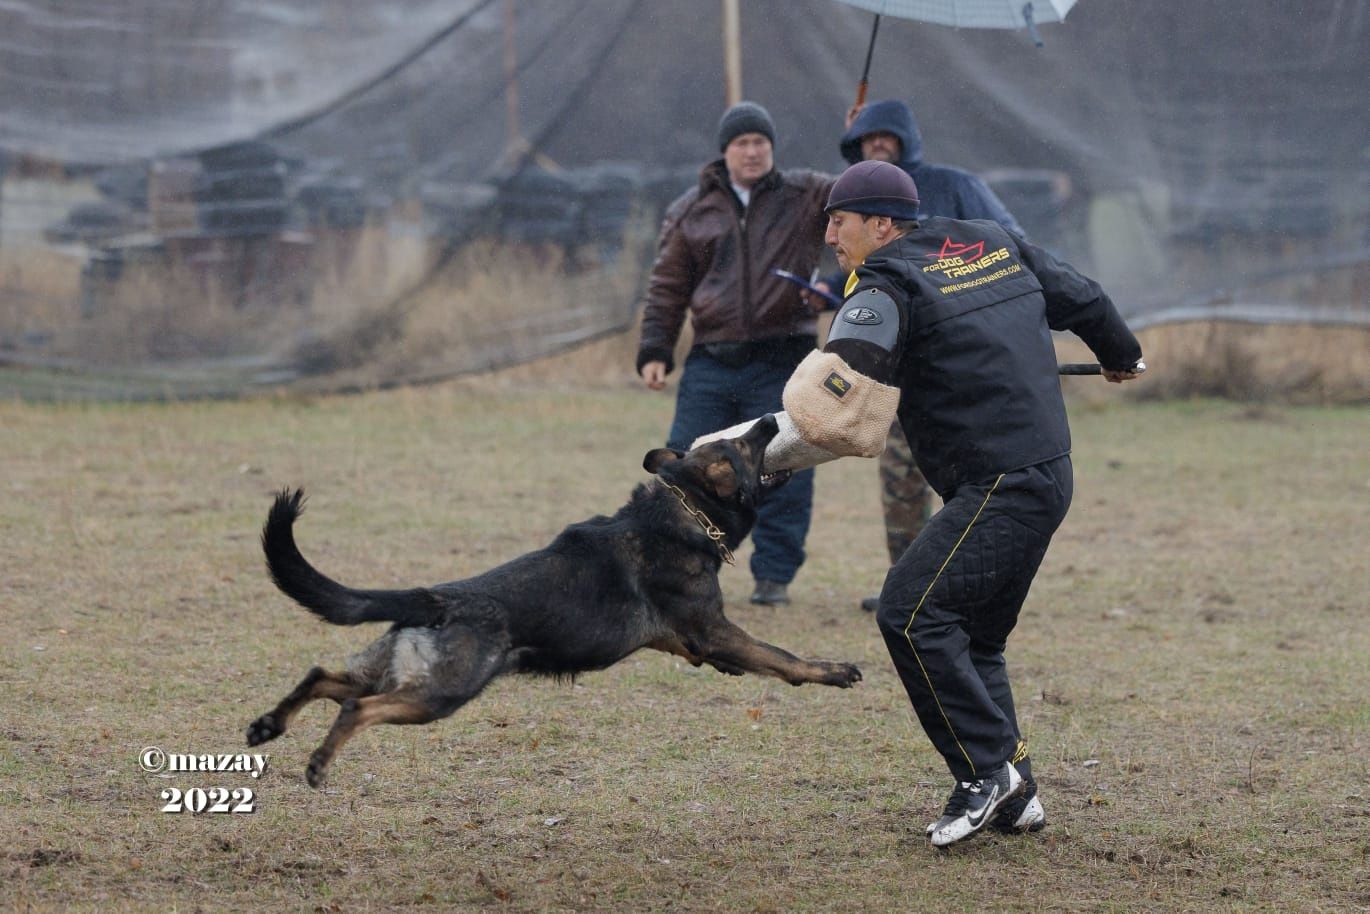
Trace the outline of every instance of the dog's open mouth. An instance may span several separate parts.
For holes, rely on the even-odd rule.
[[[791,476],[791,470],[781,470],[771,473],[762,473],[760,477],[761,486],[763,491],[770,491],[783,485],[788,482]]]

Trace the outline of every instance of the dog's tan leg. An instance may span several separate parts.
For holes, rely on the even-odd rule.
[[[293,718],[304,705],[316,699],[327,698],[340,703],[365,695],[368,688],[347,673],[331,673],[320,667],[314,667],[295,688],[271,711],[259,717],[247,728],[247,742],[249,746],[259,745],[283,734]]]
[[[699,653],[690,649],[679,637],[673,635],[657,639],[646,646],[648,647],[681,657],[685,659],[694,666],[698,667],[707,661],[716,669],[730,675],[743,675],[747,670],[732,666],[716,657],[706,658]]]
[[[742,671],[775,676],[793,685],[815,683],[847,688],[862,678],[859,669],[851,664],[831,661],[802,659],[778,647],[756,639],[726,619],[700,635],[700,649],[705,661],[727,672]]]
[[[312,754],[306,770],[306,779],[311,786],[320,787],[324,781],[327,768],[335,754],[348,740],[361,731],[376,724],[424,724],[445,716],[445,709],[433,706],[426,698],[416,693],[403,691],[346,700],[325,741]]]
[[[704,662],[704,658],[697,653],[690,650],[682,640],[675,635],[663,637],[649,643],[647,647],[681,657],[695,666],[699,666]]]

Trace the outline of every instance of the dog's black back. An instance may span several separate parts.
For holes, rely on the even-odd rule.
[[[681,497],[661,482],[670,483],[723,532],[722,545],[735,549],[751,530],[764,488],[757,465],[765,445],[749,447],[741,441],[720,441],[685,454],[663,448],[649,453],[643,464],[660,478],[637,486],[628,502],[612,516],[599,516],[567,526],[548,547],[523,555],[478,576],[432,587],[403,590],[360,590],[347,587],[320,573],[303,558],[293,538],[292,525],[304,510],[301,491],[279,493],[269,514],[262,538],[270,575],[281,590],[330,623],[349,625],[387,620],[401,626],[437,626],[457,621],[510,643],[509,670],[566,674],[606,667],[688,619],[675,618],[676,612],[696,613],[704,606],[721,614],[722,602],[716,576],[723,558],[719,545],[683,507]]]

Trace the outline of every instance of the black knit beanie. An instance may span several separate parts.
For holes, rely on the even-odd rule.
[[[743,101],[728,109],[720,120],[718,128],[718,143],[720,151],[724,150],[733,139],[742,134],[755,132],[763,135],[775,145],[775,127],[769,114],[761,105],[748,101]]]

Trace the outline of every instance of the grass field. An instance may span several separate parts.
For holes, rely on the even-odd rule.
[[[733,621],[800,654],[858,662],[866,679],[849,692],[727,676],[649,651],[572,683],[509,677],[450,719],[424,728],[374,728],[346,746],[323,792],[305,786],[302,769],[334,711],[316,704],[269,751],[268,774],[145,774],[137,763],[144,746],[189,753],[245,752],[242,731],[317,662],[333,667],[378,631],[326,627],[289,602],[266,580],[256,536],[275,488],[301,483],[313,496],[296,536],[319,568],[357,586],[408,586],[464,576],[547,542],[565,523],[615,509],[643,477],[639,458],[665,434],[670,398],[627,389],[523,388],[467,382],[350,397],[156,405],[0,405],[0,603],[5,635],[0,641],[0,909],[8,911],[900,911],[1362,911],[1370,909],[1370,709],[1370,409],[1254,407],[1223,402],[1076,401],[1076,503],[1048,556],[1008,653],[1050,824],[1040,836],[980,836],[940,853],[922,835],[951,785],[911,714],[872,619],[855,607],[884,574],[874,462],[850,460],[821,469],[809,559],[784,610],[748,607],[747,548],[722,578]],[[164,788],[252,787],[258,807],[253,815],[162,813]]]

